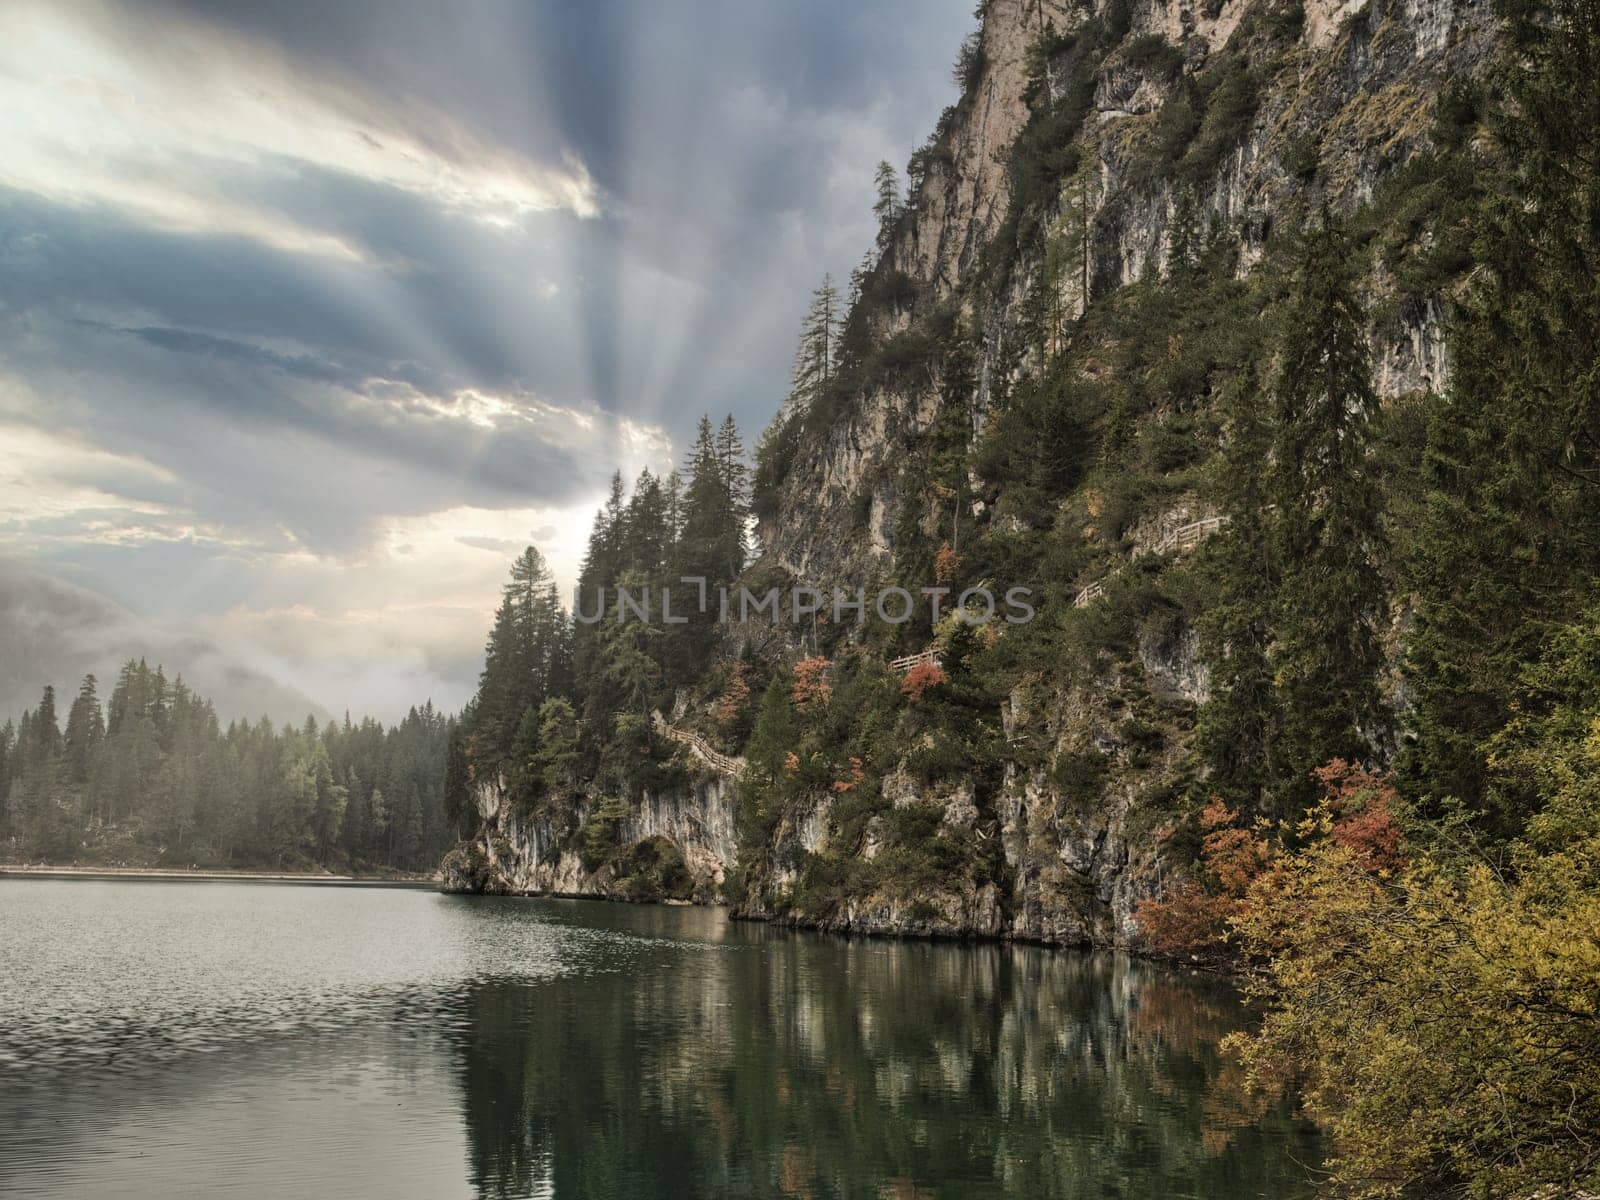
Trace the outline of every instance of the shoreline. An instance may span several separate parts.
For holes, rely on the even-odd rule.
[[[724,900],[633,900],[600,892],[587,893],[547,890],[474,891],[447,887],[441,880],[438,887],[441,894],[523,899],[550,899],[648,906],[720,909],[729,923],[744,923],[847,940],[896,941],[977,946],[1021,946],[1056,952],[1123,954],[1135,960],[1191,974],[1238,984],[1246,974],[1243,966],[1222,961],[1185,959],[1152,953],[1134,945],[1085,941],[1058,941],[1006,931],[998,934],[967,931],[852,926],[827,922],[813,922],[789,916],[756,915]]]
[[[402,877],[358,876],[308,872],[253,870],[106,867],[0,864],[0,878],[87,879],[135,881],[242,882],[354,887],[382,887],[435,890],[439,888],[438,880],[430,877]]]

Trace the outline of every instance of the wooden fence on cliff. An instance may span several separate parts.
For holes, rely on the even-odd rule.
[[[734,779],[741,777],[746,767],[746,760],[726,755],[716,750],[701,736],[691,731],[679,729],[667,722],[657,709],[652,714],[652,722],[655,729],[663,736],[686,747],[719,774]]]

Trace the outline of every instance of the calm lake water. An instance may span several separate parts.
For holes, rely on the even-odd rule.
[[[0,1195],[54,1197],[864,1197],[1283,1198],[1307,1195],[1318,1142],[1284,1102],[1249,1097],[1214,1046],[1243,1016],[1228,989],[1119,957],[997,946],[852,941],[727,922],[720,911],[548,900],[449,897],[418,891],[262,885],[0,879]]]

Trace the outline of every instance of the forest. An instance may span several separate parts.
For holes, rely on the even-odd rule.
[[[0,839],[13,860],[102,865],[430,873],[460,832],[443,807],[445,766],[455,722],[428,704],[411,709],[399,725],[386,729],[373,720],[318,723],[309,715],[301,727],[240,720],[221,727],[211,702],[142,660],[130,660],[120,669],[108,702],[102,705],[95,676],[85,677],[61,722],[55,689],[47,685],[37,706],[0,728]]]

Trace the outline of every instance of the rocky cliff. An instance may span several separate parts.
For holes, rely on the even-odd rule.
[[[982,10],[981,50],[963,95],[921,155],[923,173],[864,292],[892,276],[894,299],[870,312],[870,346],[892,346],[926,323],[954,320],[977,335],[977,391],[969,432],[975,443],[998,400],[1050,366],[1052,319],[1080,339],[1102,337],[1081,320],[1090,304],[1110,308],[1137,285],[1162,287],[1177,307],[1210,303],[1172,278],[1174,259],[1202,243],[1244,281],[1260,270],[1268,240],[1326,207],[1389,243],[1362,284],[1374,319],[1367,333],[1376,389],[1387,399],[1440,385],[1448,371],[1440,316],[1454,279],[1448,267],[1422,278],[1415,265],[1437,246],[1437,235],[1417,213],[1427,198],[1406,172],[1436,144],[1440,96],[1482,70],[1493,50],[1491,11],[1473,0],[1265,3],[1260,0],[1079,5],[991,0]],[[1010,936],[1054,943],[1125,943],[1134,931],[1133,910],[1184,854],[1161,801],[1187,780],[1194,713],[1209,694],[1191,615],[1177,605],[1125,631],[1083,620],[1071,630],[1083,669],[1030,674],[1003,703],[1003,730],[1013,748],[989,811],[980,814],[967,787],[888,787],[897,806],[927,801],[942,806],[943,823],[1000,840],[1004,861],[993,882],[918,893],[855,895],[819,915],[793,903],[800,864],[829,847],[828,796],[786,816],[744,911],[841,929]],[[940,368],[871,377],[805,433],[761,537],[769,562],[822,587],[906,576],[906,558],[942,524],[916,462],[946,403]],[[1161,481],[1111,515],[1092,484],[1061,505],[1094,547],[1092,574],[1065,583],[1071,588],[1136,560],[1166,533],[1210,514],[1202,498]],[[1212,382],[1198,380],[1141,419],[1135,438],[1207,408]],[[976,469],[970,473],[972,528],[1026,524]],[[844,853],[871,858],[872,831]]]
[[[480,783],[474,790],[482,831],[447,856],[440,872],[445,890],[495,894],[546,894],[645,901],[720,902],[725,877],[737,857],[733,788],[728,781],[712,776],[670,793],[647,793],[617,815],[603,852],[586,854],[585,833],[595,829],[602,802],[586,800],[546,812],[519,812],[508,801],[501,780]]]
[[[1442,140],[1470,144],[1470,113],[1450,126],[1454,89],[1480,73],[1495,51],[1491,12],[1482,0],[1208,0],[1195,4],[1154,0],[987,0],[977,41],[962,55],[963,94],[912,160],[910,192],[849,315],[837,379],[807,406],[787,406],[772,441],[785,447],[758,525],[761,555],[750,574],[831,589],[893,580],[912,588],[933,582],[935,554],[1002,590],[1019,569],[1058,601],[1005,669],[1006,686],[969,723],[983,727],[984,770],[939,765],[941,732],[921,732],[873,782],[868,805],[841,761],[813,786],[786,782],[782,804],[743,823],[741,786],[724,776],[628,805],[589,799],[556,819],[512,812],[495,784],[476,789],[486,833],[447,863],[446,881],[463,889],[732,900],[737,914],[857,932],[1006,937],[1060,944],[1125,944],[1135,932],[1134,907],[1193,856],[1195,833],[1174,801],[1204,785],[1193,751],[1197,714],[1211,692],[1196,626],[1205,602],[1182,564],[1195,532],[1216,528],[1207,488],[1222,439],[1218,406],[1232,358],[1223,348],[1251,341],[1272,302],[1272,246],[1325,211],[1349,222],[1361,244],[1372,380],[1387,401],[1440,385],[1448,369],[1441,319],[1460,274],[1438,154]],[[1088,416],[1041,452],[1048,488],[980,450],[991,424],[1009,419],[1011,444],[1034,438],[1027,398],[1084,392]],[[723,654],[793,660],[808,652],[880,662],[922,647],[853,629],[812,630],[810,649],[743,627],[725,631]],[[680,700],[674,719],[718,737],[715,700],[726,666],[711,667],[701,693]],[[970,345],[970,385],[956,386],[952,345]],[[907,852],[908,839],[939,845],[942,858]],[[584,852],[602,819],[606,853]]]

